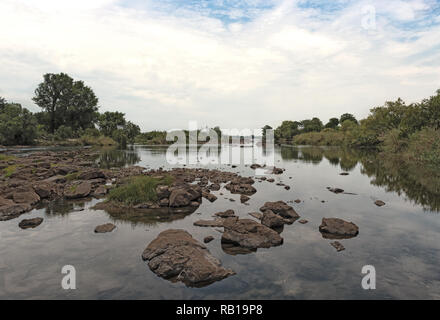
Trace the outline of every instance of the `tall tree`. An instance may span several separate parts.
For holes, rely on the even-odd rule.
[[[326,123],[325,128],[337,129],[336,128],[338,127],[339,123],[339,119],[337,118],[331,118],[327,124]]]
[[[125,114],[120,112],[105,112],[99,116],[98,125],[101,131],[105,136],[109,136],[110,137],[112,136],[114,131],[118,129],[122,129],[125,126],[126,122],[125,118]]]
[[[64,73],[55,74],[50,73],[43,75],[44,81],[37,86],[33,100],[36,104],[49,114],[49,129],[52,134],[57,128],[62,125],[70,127],[75,130],[80,128],[84,129],[92,126],[96,118],[98,100],[91,88],[84,85],[83,81],[75,81],[68,75]]]
[[[349,120],[355,122],[357,124],[358,122],[356,118],[355,119],[354,115],[348,113],[344,113],[346,114],[341,115],[339,122],[342,124],[344,121]]]

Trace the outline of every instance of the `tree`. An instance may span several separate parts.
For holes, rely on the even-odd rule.
[[[270,127],[272,126],[266,125],[262,128],[262,133],[263,141],[265,141],[266,137],[266,132],[267,130],[271,130],[274,128]]]
[[[28,145],[33,143],[37,135],[37,121],[30,111],[20,105],[15,103],[8,103],[3,99],[0,111],[0,145]]]
[[[344,113],[346,114],[341,115],[339,122],[340,123],[342,124],[344,121],[349,120],[354,121],[352,122],[358,123],[357,119],[354,116],[354,115],[348,113]]]
[[[114,131],[118,129],[123,129],[121,128],[125,126],[126,122],[125,118],[125,114],[120,112],[105,112],[99,116],[98,123],[99,128],[104,135],[110,137],[111,137]]]
[[[306,133],[307,132],[318,132],[322,130],[324,126],[323,125],[320,119],[315,117],[316,118],[314,118],[310,120],[305,120],[301,121],[302,127],[303,127],[302,132]]]
[[[325,128],[327,128],[336,129],[339,125],[339,119],[337,118],[331,118],[327,124],[326,123]]]
[[[63,125],[68,126],[75,130],[82,128],[83,129],[91,127],[96,120],[96,113],[98,109],[97,105],[98,100],[92,89],[84,85],[83,81],[75,81],[68,75],[64,73],[56,74],[49,73],[43,76],[44,81],[37,86],[33,100],[36,104],[49,114],[49,130],[53,134],[59,126]]]
[[[139,126],[129,121],[124,125],[123,131],[125,132],[127,139],[129,143],[134,143],[136,136],[138,136],[139,135],[141,131]]]

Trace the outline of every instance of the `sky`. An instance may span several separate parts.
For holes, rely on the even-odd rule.
[[[189,121],[197,121],[199,127],[244,128],[256,129],[268,124],[276,128],[283,120],[301,120],[318,116],[324,123],[347,112],[359,118],[366,117],[370,109],[400,97],[408,102],[415,102],[434,94],[440,87],[440,0],[335,0],[331,1],[309,0],[144,0],[0,0],[0,96],[23,105],[33,111],[40,111],[32,101],[35,89],[46,73],[66,72],[76,80],[82,80],[94,90],[99,99],[100,111],[122,111],[127,119],[139,125],[143,131],[188,128]]]

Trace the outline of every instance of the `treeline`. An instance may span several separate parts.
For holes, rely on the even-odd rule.
[[[8,101],[0,96],[0,145],[25,145],[54,143],[58,141],[75,140],[74,143],[109,145],[117,143],[123,145],[134,142],[136,137],[140,134],[140,127],[127,120],[122,112],[111,112],[99,113],[98,99],[92,89],[85,85],[83,81],[76,81],[63,72],[59,74],[45,74],[42,81],[36,89],[33,101],[41,108],[41,112],[33,113],[19,104]]]
[[[434,95],[417,103],[407,104],[401,99],[387,102],[382,106],[371,109],[368,117],[359,121],[351,114],[345,114],[338,118],[333,118],[325,125],[317,118],[301,121],[284,121],[275,131],[275,140],[279,143],[286,143],[316,145],[341,145],[353,147],[370,147],[385,146],[389,147],[393,144],[395,148],[404,148],[414,136],[423,133],[437,134],[440,127],[440,89]],[[263,131],[271,127],[264,126]]]

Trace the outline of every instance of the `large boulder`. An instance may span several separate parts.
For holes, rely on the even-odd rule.
[[[323,218],[322,223],[319,227],[319,230],[324,238],[329,239],[346,239],[354,237],[358,235],[359,229],[357,225],[352,222],[348,222],[338,218]]]
[[[73,184],[65,186],[64,195],[67,199],[77,199],[87,197],[91,192],[92,188],[91,183],[87,182],[89,181],[85,181],[78,184]]]
[[[275,202],[266,202],[260,209],[263,213],[268,210],[269,210],[278,215],[279,215],[284,218],[286,223],[290,224],[297,220],[300,216],[298,214],[293,208],[282,201],[279,201]]]
[[[250,184],[245,183],[239,184],[230,183],[225,186],[225,187],[230,193],[235,194],[252,195],[256,193],[258,191]]]
[[[106,233],[111,232],[117,227],[113,224],[111,223],[105,223],[107,224],[100,225],[95,228],[94,232],[97,233]]]
[[[201,243],[196,240],[187,232],[183,230],[170,229],[160,233],[157,238],[153,240],[143,252],[142,257],[143,261],[148,261],[148,265],[154,273],[163,278],[171,280],[173,282],[181,281],[186,285],[192,287],[202,287],[235,274],[232,270],[222,267],[221,262],[210,254],[209,250]]]
[[[257,248],[268,248],[274,246],[280,246],[283,242],[283,238],[275,231],[251,219],[244,219],[228,218],[223,222],[224,232],[221,241],[224,243],[230,244],[250,250],[257,250]]]

